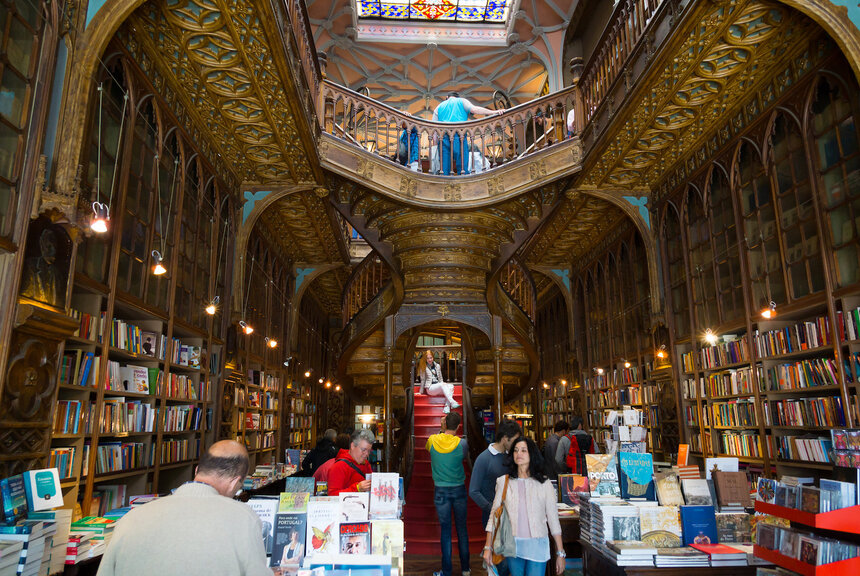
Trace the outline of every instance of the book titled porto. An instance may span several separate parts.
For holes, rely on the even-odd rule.
[[[369,553],[371,549],[370,532],[370,526],[369,522],[353,522],[349,523],[340,523],[340,554],[358,554],[363,555]]]
[[[399,516],[399,474],[395,473],[375,473],[371,474],[371,486],[369,508],[370,517],[374,519],[397,519]]]
[[[281,572],[289,573],[293,571],[297,571],[307,551],[307,536],[309,497],[308,492],[286,492],[280,494],[273,534],[270,565],[281,567]]]
[[[373,555],[382,555],[402,559],[404,550],[404,525],[402,520],[373,520],[371,523],[371,541],[372,545],[371,550]]]
[[[337,554],[339,550],[340,499],[336,496],[327,496],[325,497],[317,497],[309,502],[307,510],[307,548],[306,553],[309,558],[319,554]]]
[[[641,453],[622,452],[618,453],[620,477],[621,498],[642,498],[653,501],[657,500],[653,476],[653,456],[649,453]]]
[[[586,461],[589,485],[592,496],[621,496],[615,454],[586,454]]]
[[[580,504],[580,494],[590,492],[589,488],[588,477],[576,474],[558,474],[558,489],[561,502],[570,506],[575,506]]]
[[[718,537],[716,523],[715,511],[713,506],[681,506],[680,511],[683,534],[683,543],[686,547],[692,544],[713,544],[718,543]]]

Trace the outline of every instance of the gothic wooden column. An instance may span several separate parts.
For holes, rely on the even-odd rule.
[[[503,396],[502,373],[502,328],[500,316],[492,316],[492,337],[494,385],[494,402],[493,407],[495,414],[495,423],[498,428],[503,419],[503,409],[504,401]]]
[[[392,425],[393,383],[393,364],[394,342],[394,316],[390,315],[385,318],[384,327],[385,360],[384,405],[384,453],[385,471],[391,472],[395,470],[392,460],[392,446],[393,442]]]

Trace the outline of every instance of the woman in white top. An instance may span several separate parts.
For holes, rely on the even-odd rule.
[[[561,528],[558,516],[556,491],[544,472],[542,456],[533,440],[520,436],[510,448],[511,460],[508,474],[497,478],[494,503],[489,521],[486,527],[487,537],[483,553],[485,562],[492,564],[492,535],[495,524],[495,512],[501,504],[507,478],[508,484],[504,504],[515,541],[516,556],[506,558],[511,576],[543,576],[546,572],[546,565],[550,558],[549,533],[556,543],[556,574],[563,574],[565,565],[565,555],[561,537]]]
[[[456,409],[461,405],[453,399],[453,385],[445,383],[442,377],[441,366],[435,362],[433,353],[429,348],[419,362],[418,372],[420,383],[418,394],[426,393],[432,396],[444,395],[446,402],[443,412],[448,413],[452,409]]]

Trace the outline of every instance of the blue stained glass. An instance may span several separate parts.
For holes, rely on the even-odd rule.
[[[457,20],[464,21],[480,21],[484,19],[484,15],[483,10],[475,7],[466,7],[460,6],[457,10]]]
[[[383,3],[381,6],[381,15],[383,18],[398,19],[405,19],[409,18],[409,5]]]
[[[358,0],[359,12],[359,17],[380,16],[380,8],[378,0]]]
[[[486,20],[493,22],[503,22],[506,15],[506,0],[496,1],[491,0],[488,4],[486,14]]]

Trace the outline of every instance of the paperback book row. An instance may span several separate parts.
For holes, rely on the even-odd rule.
[[[814,479],[807,477],[795,477],[783,476],[781,481],[764,478],[758,478],[756,493],[756,500],[782,507],[799,510],[813,514],[824,513],[857,505],[860,494],[860,482],[853,483],[821,478],[818,487],[813,485]]]
[[[371,492],[342,493],[338,496],[318,496],[313,477],[286,477],[285,490],[279,497],[253,497],[246,503],[259,515],[264,528],[264,544],[272,566],[278,574],[297,574],[300,569],[311,569],[316,565],[351,563],[349,556],[362,557],[362,566],[375,566],[383,575],[396,574],[401,567],[404,550],[401,491],[401,480],[398,474],[376,473],[370,475]]]
[[[820,535],[790,528],[763,524],[757,527],[756,534],[756,545],[767,550],[775,551],[781,555],[813,566],[817,566],[854,558],[860,557],[860,547],[856,544],[825,537]]]

